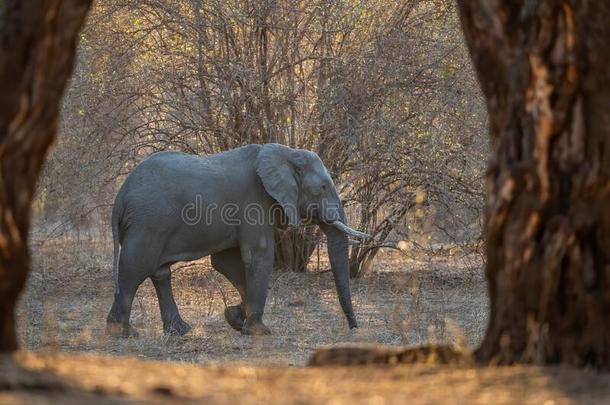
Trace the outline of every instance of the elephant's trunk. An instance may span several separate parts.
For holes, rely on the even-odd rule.
[[[350,329],[357,327],[356,319],[353,310],[351,298],[348,258],[348,237],[346,233],[334,226],[325,223],[321,223],[321,227],[326,235],[329,258],[334,278],[339,301],[343,311],[348,321]]]

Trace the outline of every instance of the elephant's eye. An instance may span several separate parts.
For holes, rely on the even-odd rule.
[[[327,187],[324,183],[321,187],[322,191],[326,192],[327,191]]]

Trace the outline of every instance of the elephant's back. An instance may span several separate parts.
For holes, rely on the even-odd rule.
[[[170,192],[173,190],[180,190],[185,187],[192,187],[203,181],[223,174],[223,169],[213,162],[210,156],[200,156],[172,151],[164,151],[152,154],[137,165],[125,180],[124,186],[128,191],[132,193],[136,190],[142,191],[147,190],[161,192],[161,191]]]
[[[145,223],[156,228],[176,223],[176,218],[180,218],[185,207],[201,205],[203,209],[212,202],[218,206],[238,200],[252,183],[250,177],[255,176],[255,171],[252,163],[258,151],[257,145],[244,147],[213,155],[201,156],[172,151],[165,151],[152,154],[135,167],[126,179],[117,196],[115,204],[120,203],[123,209],[122,226],[127,226]],[[154,222],[149,221],[154,217]]]
[[[211,170],[214,167],[206,164],[206,159],[199,156],[175,151],[164,151],[151,154],[136,166],[129,177],[136,178],[140,178],[145,177],[145,179],[150,181],[154,179],[171,180],[177,181],[186,176],[201,175],[201,169],[205,169],[208,165]]]
[[[167,204],[183,204],[190,200],[191,194],[195,194],[210,188],[208,184],[213,184],[213,178],[222,176],[222,170],[204,157],[171,151],[165,151],[153,154],[138,164],[127,177],[119,193],[127,205],[136,206],[141,209],[150,205],[152,209],[167,209]]]
[[[226,177],[243,177],[251,170],[261,145],[248,145],[242,147],[211,155],[196,155],[173,151],[164,151],[154,153],[142,161],[131,173],[129,177],[152,179],[156,178],[176,183],[193,178],[203,180],[212,178],[216,181]]]
[[[195,156],[179,152],[167,151],[155,153],[146,158],[137,165],[130,173],[125,180],[116,198],[121,198],[127,202],[132,202],[137,201],[141,198],[148,198],[156,194],[164,195],[170,193],[174,190],[186,185],[185,183],[191,180],[194,176],[196,171],[192,166],[198,164],[197,159]]]

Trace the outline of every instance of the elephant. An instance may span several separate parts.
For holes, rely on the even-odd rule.
[[[224,316],[230,326],[246,335],[268,335],[270,331],[263,321],[269,279],[274,259],[274,227],[299,226],[305,222],[318,225],[327,237],[329,257],[340,304],[350,328],[358,327],[352,306],[348,265],[348,236],[365,239],[367,235],[348,227],[340,198],[328,171],[317,154],[310,151],[270,143],[247,145],[216,154],[202,156],[173,151],[163,151],[152,154],[137,165],[127,177],[116,195],[111,218],[114,245],[113,272],[115,288],[113,303],[107,318],[107,331],[111,334],[126,337],[139,335],[129,322],[133,299],[140,284],[148,278],[152,280],[158,298],[164,334],[185,335],[192,327],[181,318],[172,291],[170,266],[177,261],[191,261],[211,255],[211,266],[226,277],[240,295],[241,303],[225,308]]]

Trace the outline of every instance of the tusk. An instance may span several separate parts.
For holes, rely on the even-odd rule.
[[[339,221],[335,221],[330,224],[348,235],[358,238],[363,239],[367,239],[372,237],[370,235],[353,229]]]

